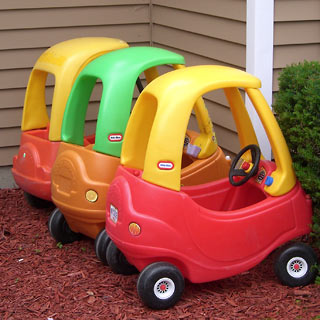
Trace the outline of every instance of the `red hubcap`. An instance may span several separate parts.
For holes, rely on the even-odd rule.
[[[165,284],[161,284],[163,285],[160,285],[160,289],[161,291],[165,291],[167,288]]]

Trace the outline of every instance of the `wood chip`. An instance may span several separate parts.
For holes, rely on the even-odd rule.
[[[315,284],[300,288],[289,288],[280,284],[273,273],[273,262],[271,256],[251,270],[227,279],[200,284],[194,284],[187,282],[182,298],[174,307],[168,310],[152,310],[144,306],[138,296],[136,288],[137,275],[125,276],[114,274],[110,269],[97,261],[94,252],[94,240],[87,238],[58,248],[48,232],[47,223],[51,209],[33,209],[25,202],[22,190],[12,189],[0,189],[0,272],[1,276],[0,297],[0,318],[6,320],[30,320],[51,318],[55,320],[75,319],[80,320],[101,320],[108,319],[129,320],[148,319],[152,320],[177,319],[213,319],[217,320],[228,319],[316,319],[320,314],[320,286]],[[23,257],[22,263],[17,261]],[[37,254],[36,249],[42,253]]]

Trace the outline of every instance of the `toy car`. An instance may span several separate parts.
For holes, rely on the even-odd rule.
[[[141,72],[145,71],[147,80],[151,81],[157,74],[156,66],[169,63],[178,64],[184,63],[184,58],[180,55],[162,49],[139,47],[119,51],[116,55],[105,55],[90,63],[80,74],[71,92],[65,113],[61,132],[62,140],[56,161],[52,171],[52,198],[57,208],[50,216],[48,225],[50,233],[58,242],[69,243],[79,239],[80,233],[95,239],[100,231],[104,229],[105,223],[105,210],[106,194],[119,162],[122,139],[130,113],[134,91],[135,84]],[[84,145],[83,141],[84,133],[85,118],[90,96],[97,79],[101,79],[103,89],[96,128],[96,138],[94,144]],[[102,233],[99,238],[107,236]]]
[[[146,87],[138,99],[131,115],[124,138],[121,161],[107,196],[107,207],[106,230],[110,238],[106,252],[107,261],[114,272],[125,273],[127,268],[134,266],[141,272],[137,284],[138,293],[144,303],[151,308],[164,309],[173,306],[180,298],[184,289],[184,277],[194,283],[207,282],[232,276],[254,267],[276,249],[280,247],[275,264],[276,274],[282,283],[291,286],[305,285],[315,280],[316,270],[312,267],[318,260],[312,248],[303,243],[289,243],[292,239],[309,233],[312,213],[311,199],[305,194],[295,176],[289,151],[280,129],[267,103],[259,90],[260,81],[252,75],[236,69],[220,66],[196,66],[174,71],[161,76]],[[182,151],[180,147],[193,105],[198,97],[208,92],[223,88],[235,121],[242,150],[233,161],[227,178],[195,186],[180,186],[180,179]],[[254,131],[238,88],[244,88],[260,118],[272,147],[274,162],[262,158]]]
[[[134,85],[140,73],[144,71],[148,82],[152,81],[157,75],[156,66],[166,64],[173,64],[174,68],[183,68],[184,58],[180,55],[163,49],[148,47],[135,47],[121,50],[98,58],[89,64],[80,74],[72,90],[65,112],[62,129],[62,139],[57,158],[52,171],[52,198],[57,208],[50,217],[48,225],[51,234],[58,242],[67,243],[79,239],[79,233],[95,239],[95,250],[98,258],[106,264],[105,247],[108,240],[105,227],[106,194],[118,166],[123,137],[130,113],[133,97]],[[186,172],[182,180],[189,184],[196,170],[203,167],[199,163],[207,164],[205,168],[211,167],[210,161],[221,164],[215,174],[219,177],[223,174],[227,175],[230,164],[217,144],[212,129],[212,125],[202,100],[200,99],[194,108],[200,124],[200,134],[190,131],[184,136],[186,143]],[[97,121],[95,143],[87,146],[83,146],[83,132],[86,109],[90,95],[97,78],[102,79],[103,91]],[[198,144],[191,146],[201,149],[199,155],[205,159],[201,160],[187,154],[187,150],[191,143]],[[178,147],[183,149],[183,143]]]
[[[13,164],[12,173],[16,183],[24,190],[26,197],[30,204],[38,207],[45,206],[50,203],[51,199],[51,169],[57,153],[59,145],[62,119],[65,107],[73,82],[83,67],[90,61],[98,56],[117,49],[128,47],[128,44],[121,40],[109,38],[78,38],[59,43],[46,50],[39,58],[36,62],[30,76],[25,97],[21,129],[22,131],[19,152],[13,159]],[[50,119],[47,110],[45,93],[47,74],[52,74],[55,78],[55,82]],[[91,143],[94,139],[93,136],[87,138]]]

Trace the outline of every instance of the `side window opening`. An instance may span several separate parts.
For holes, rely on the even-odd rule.
[[[127,140],[126,147],[123,151],[121,156],[122,160],[122,163],[131,167],[138,168],[142,170],[144,167],[145,158],[150,136],[158,106],[158,103],[155,97],[145,92],[144,93],[136,107],[137,108],[132,116],[133,117],[134,125],[128,127],[126,133],[131,137]],[[135,130],[135,128],[139,128],[139,130]]]
[[[236,127],[231,110],[223,89],[218,89],[207,93],[203,97],[213,124],[214,129],[219,147],[221,148],[225,155],[230,157],[233,159],[240,150],[240,145],[237,131]],[[242,89],[240,92],[243,99],[245,94]]]
[[[55,83],[55,79],[54,75],[41,70],[34,70],[32,76],[31,80],[28,85],[26,98],[23,113],[24,111],[24,117],[22,126],[26,127],[30,134],[35,135],[39,138],[47,140],[49,139],[49,132],[51,112]]]
[[[144,72],[142,72],[137,79],[134,89],[133,97],[131,105],[131,109],[130,113],[131,113],[134,106],[140,94],[140,91],[138,86],[141,86],[140,89],[144,89],[147,85],[148,84],[146,80],[146,78]]]
[[[84,146],[94,144],[95,140],[96,125],[97,123],[98,114],[102,96],[103,86],[101,79],[97,79],[96,83],[91,93],[91,95],[89,101],[88,108],[86,114],[84,130]]]
[[[245,93],[248,102],[247,105],[247,109],[253,126],[256,133],[257,138],[261,151],[261,152],[266,159],[272,159],[273,157],[272,151],[268,136],[256,111],[252,104],[251,100],[247,94]]]
[[[46,108],[49,119],[51,118],[51,112],[52,106],[53,96],[55,85],[55,77],[53,74],[49,73],[48,72],[45,87],[45,100]]]
[[[163,65],[159,66],[158,70],[159,76],[163,74],[167,73],[174,70],[173,66],[169,64],[165,64],[167,65]]]

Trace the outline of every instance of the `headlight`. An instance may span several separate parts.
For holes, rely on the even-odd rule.
[[[130,234],[134,236],[138,236],[141,232],[141,230],[140,226],[136,223],[133,222],[129,224],[129,230]]]

